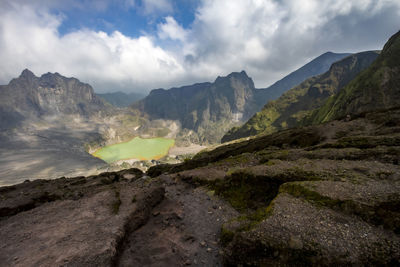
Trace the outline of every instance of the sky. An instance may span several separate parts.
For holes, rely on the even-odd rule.
[[[208,81],[214,81],[217,76],[227,76],[230,72],[245,70],[254,81],[257,88],[265,88],[324,52],[356,52],[381,49],[389,37],[400,30],[400,0],[174,0],[0,0],[0,84],[7,84],[11,79],[19,76],[23,69],[28,68],[38,76],[48,72],[57,72],[68,77],[75,77],[93,86],[96,92],[110,92],[117,91],[146,93],[155,88],[167,88]]]

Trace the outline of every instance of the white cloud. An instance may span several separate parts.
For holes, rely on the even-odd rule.
[[[159,26],[158,36],[162,39],[166,39],[168,38],[174,40],[185,41],[187,33],[185,29],[178,24],[173,17],[169,16],[165,18],[166,23],[161,23]]]
[[[191,48],[182,50],[191,52],[190,58],[193,66],[198,66],[203,69],[208,65],[212,69],[220,70],[226,73],[231,71],[245,69],[255,80],[257,86],[261,87],[270,84],[303,64],[307,61],[329,50],[340,52],[355,52],[368,49],[380,49],[389,36],[399,30],[400,20],[399,14],[400,8],[400,1],[394,0],[306,0],[302,1],[294,0],[283,0],[279,1],[269,0],[242,0],[220,1],[204,0],[202,4],[197,11],[196,19],[187,36],[185,45]]]
[[[155,87],[170,83],[176,75],[180,75],[184,70],[176,59],[166,51],[155,45],[150,36],[142,36],[138,38],[129,38],[117,31],[110,35],[103,32],[94,32],[87,29],[73,32],[63,36],[59,36],[57,28],[61,22],[61,18],[36,12],[28,7],[22,7],[17,10],[10,10],[0,16],[0,57],[3,61],[0,65],[0,79],[3,84],[27,67],[37,74],[41,74],[49,71],[62,73],[64,75],[77,77],[92,84],[98,89],[104,90],[113,88],[107,88],[103,85],[114,86],[118,89],[141,89]]]
[[[355,51],[380,48],[391,34],[399,30],[400,20],[400,2],[396,0],[303,0],[231,0],[221,1],[203,0],[196,11],[195,20],[189,28],[183,28],[172,16],[168,16],[158,26],[156,35],[144,34],[137,38],[131,38],[118,31],[109,34],[88,29],[81,29],[62,36],[57,31],[64,17],[51,14],[48,9],[42,7],[54,8],[56,1],[38,0],[41,4],[32,6],[31,1],[22,0],[0,2],[0,84],[4,84],[28,67],[38,75],[50,71],[76,77],[91,84],[99,91],[123,89],[127,91],[148,90],[153,88],[175,86],[196,82],[212,80],[219,75],[225,75],[232,71],[246,70],[249,75],[253,77],[258,87],[266,86],[302,65],[307,61],[329,50],[340,52]],[[160,1],[148,0],[142,2],[142,8],[149,13],[156,12],[165,14],[173,9],[171,2],[164,0]],[[91,0],[85,0],[82,5],[88,5],[100,11],[111,2],[102,0],[96,4]],[[137,2],[132,0],[117,0],[130,7],[137,8]],[[59,4],[68,3],[78,8],[82,8],[76,0],[59,1]]]
[[[160,13],[169,13],[173,11],[173,7],[171,3],[167,0],[142,0],[143,4],[144,12],[145,14]]]

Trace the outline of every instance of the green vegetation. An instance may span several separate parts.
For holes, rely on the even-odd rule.
[[[127,159],[150,160],[155,159],[159,159],[166,155],[171,147],[174,145],[174,140],[165,138],[157,138],[143,139],[139,137],[136,137],[131,140],[127,142],[112,145],[104,147],[98,150],[91,155],[100,158],[108,163],[111,163],[120,160]]]
[[[246,123],[241,127],[237,127],[232,129],[222,138],[222,142],[230,141],[236,139],[256,135],[261,133],[268,134],[284,129],[291,128],[304,124],[308,117],[311,116],[312,112],[322,106],[326,100],[336,93],[359,73],[370,65],[377,57],[378,53],[374,51],[370,51],[352,55],[341,60],[333,64],[329,71],[321,75],[310,78],[288,91],[279,98],[266,104],[262,110],[256,114]]]
[[[335,119],[343,118],[348,115],[357,115],[374,110],[382,110],[400,106],[398,100],[400,98],[399,81],[400,43],[400,32],[399,32],[391,37],[385,46],[378,58],[369,68],[365,70],[352,81],[336,95],[331,97],[321,108],[315,111],[307,121],[309,123],[317,124]]]
[[[225,199],[237,210],[243,212],[250,210],[256,210],[260,207],[267,206],[276,195],[279,187],[282,182],[279,180],[273,179],[263,176],[256,176],[243,170],[233,170],[226,173],[230,175],[223,180],[216,180],[211,186],[217,195],[221,196]]]
[[[120,192],[116,189],[114,189],[115,195],[115,199],[112,204],[112,210],[113,214],[118,214],[120,207],[120,206],[122,203],[121,199],[120,198]]]

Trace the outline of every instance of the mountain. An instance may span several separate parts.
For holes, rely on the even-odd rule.
[[[113,93],[97,93],[97,95],[109,103],[116,107],[127,107],[133,103],[144,98],[145,96],[144,94],[138,93],[132,92],[134,93],[115,92],[111,92]]]
[[[257,111],[261,108],[262,101],[256,95],[259,90],[255,88],[252,79],[247,76],[246,72],[241,72],[234,72],[225,77],[219,77],[212,83],[201,83],[167,90],[163,89],[152,90],[149,95],[145,98],[132,105],[132,108],[137,109],[148,116],[152,119],[163,119],[179,121],[183,130],[183,133],[188,132],[192,141],[201,143],[205,142],[214,143],[219,141],[225,131],[237,124],[245,121]]]
[[[87,117],[94,115],[106,110],[106,106],[102,99],[97,96],[90,85],[81,82],[77,79],[73,78],[67,78],[57,73],[48,73],[44,74],[40,77],[36,77],[30,70],[25,69],[18,78],[11,80],[9,84],[0,86],[0,108],[1,112],[0,123],[0,127],[7,127],[27,118],[33,119],[45,116],[66,115],[77,115]]]
[[[352,54],[347,53],[340,53],[326,52],[311,61],[295,71],[291,73],[267,88],[266,87],[266,92],[268,92],[268,100],[273,100],[279,97],[285,92],[291,88],[299,84],[305,80],[311,77],[324,73],[329,70],[330,66],[335,62],[340,60]]]
[[[400,106],[400,30],[388,40],[379,56],[375,62],[352,81],[336,95],[331,97],[320,109],[314,112],[309,120],[309,123],[319,123],[342,117],[349,115],[353,116],[375,110],[384,110]]]
[[[215,143],[219,142],[224,133],[234,126],[237,126],[243,123],[263,107],[267,101],[278,97],[293,86],[314,75],[322,73],[327,70],[332,63],[350,54],[337,54],[328,52],[316,58],[299,69],[290,74],[266,89],[256,89],[253,82],[244,71],[240,72],[234,72],[225,77],[219,77],[212,83],[207,82],[165,90],[166,89],[158,89],[152,90],[148,96],[132,105],[132,108],[140,110],[143,114],[151,119],[165,119],[179,121],[183,130],[178,138],[183,139],[187,139],[191,142],[198,143]]]
[[[374,51],[369,51],[351,55],[337,62],[332,64],[329,70],[323,74],[308,79],[288,91],[275,101],[268,102],[261,111],[254,115],[250,120],[240,127],[233,128],[223,136],[222,142],[225,142],[244,137],[255,135],[262,132],[267,133],[275,132],[283,129],[295,127],[308,115],[315,109],[321,107],[326,99],[335,94],[343,87],[353,79],[363,70],[369,66],[378,57],[378,52]]]

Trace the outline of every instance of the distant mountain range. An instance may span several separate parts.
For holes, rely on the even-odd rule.
[[[181,129],[178,139],[186,139],[191,143],[217,143],[230,128],[240,125],[261,109],[268,100],[275,98],[285,91],[289,89],[291,85],[308,78],[312,75],[323,73],[331,63],[347,55],[348,54],[336,54],[328,52],[320,56],[266,89],[256,89],[252,80],[244,71],[232,73],[225,77],[219,77],[212,83],[206,82],[177,88],[152,90],[150,94],[142,100],[142,95],[135,93],[128,94],[120,92],[100,94],[95,94],[92,87],[74,78],[67,78],[57,73],[47,73],[38,78],[29,70],[24,70],[20,76],[9,83],[0,87],[0,128],[5,129],[18,126],[20,122],[27,119],[32,120],[48,116],[73,115],[88,117],[95,115],[106,115],[110,112],[115,111],[112,106],[119,107],[126,107],[131,104],[131,111],[139,110],[144,118],[151,120],[171,120],[179,122]]]
[[[264,89],[256,89],[252,80],[245,71],[239,72],[234,72],[225,77],[219,77],[212,83],[207,82],[165,90],[166,89],[158,89],[152,90],[148,96],[132,105],[132,109],[137,109],[148,116],[151,119],[161,119],[176,120],[180,122],[182,129],[182,139],[185,135],[191,142],[200,143],[218,143],[222,136],[232,127],[236,125],[240,125],[247,120],[264,106],[267,101],[278,97],[284,92],[290,89],[292,85],[295,85],[313,75],[322,73],[329,69],[332,63],[350,54],[337,54],[329,52],[318,57],[276,83],[268,88]]]
[[[127,107],[129,106],[135,102],[144,98],[145,96],[146,95],[139,93],[135,93],[114,92],[110,93],[97,93],[98,97],[99,96],[112,105],[116,107]]]
[[[351,55],[337,62],[332,64],[329,70],[323,74],[309,78],[285,93],[277,100],[268,102],[261,111],[254,115],[250,120],[240,127],[233,128],[223,136],[222,142],[225,142],[262,133],[272,133],[280,130],[297,126],[302,122],[302,120],[314,110],[322,106],[326,99],[335,94],[343,87],[356,77],[356,75],[369,66],[378,57],[378,52],[374,51],[369,51]]]

